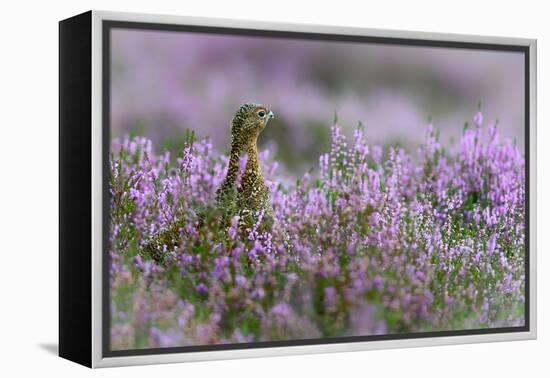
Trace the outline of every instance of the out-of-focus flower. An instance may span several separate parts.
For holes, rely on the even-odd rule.
[[[479,111],[474,115],[473,120],[474,124],[477,126],[481,126],[483,122],[483,114]]]

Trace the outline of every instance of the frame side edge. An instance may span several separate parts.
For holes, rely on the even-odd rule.
[[[538,201],[537,176],[538,149],[537,144],[537,79],[538,75],[537,70],[537,39],[531,39],[529,45],[529,108],[525,110],[529,112],[529,142],[530,157],[529,164],[529,217],[528,221],[530,226],[529,233],[529,245],[528,245],[530,257],[529,266],[530,280],[529,284],[530,322],[530,335],[532,339],[537,339],[537,257],[538,251],[537,246],[538,222],[537,205]]]
[[[91,220],[90,207],[91,198],[90,183],[91,155],[91,11],[59,22],[59,356],[91,368],[91,271],[90,267],[91,245]]]

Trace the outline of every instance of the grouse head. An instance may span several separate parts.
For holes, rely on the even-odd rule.
[[[255,146],[258,136],[265,127],[270,119],[274,117],[274,115],[272,111],[264,105],[253,103],[246,103],[239,108],[232,120],[231,124],[232,146],[233,148],[237,148],[241,153],[245,152],[248,147]]]

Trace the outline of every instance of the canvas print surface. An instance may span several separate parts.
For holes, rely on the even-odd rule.
[[[519,327],[525,325],[525,62],[522,52],[339,41],[183,31],[161,31],[114,27],[110,32],[109,249],[109,341],[111,351],[143,349],[383,335],[410,335],[414,333]]]

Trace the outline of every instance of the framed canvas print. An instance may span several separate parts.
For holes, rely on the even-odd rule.
[[[94,367],[527,339],[536,338],[535,163],[536,41],[527,39],[442,34],[90,11],[60,22],[60,213],[59,328],[60,356]]]

